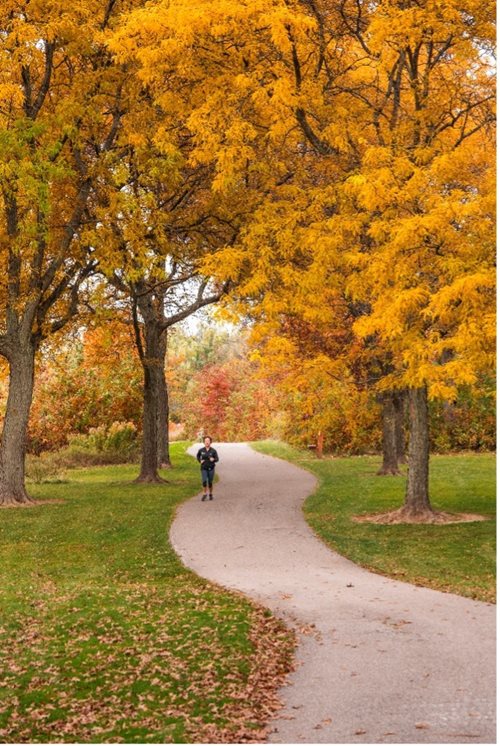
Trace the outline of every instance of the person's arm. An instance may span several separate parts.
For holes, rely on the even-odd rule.
[[[200,448],[197,453],[197,455],[196,457],[199,463],[203,462],[202,461],[201,457],[202,449]]]
[[[219,460],[218,454],[216,450],[214,448],[213,450],[213,459],[214,463],[218,462]]]

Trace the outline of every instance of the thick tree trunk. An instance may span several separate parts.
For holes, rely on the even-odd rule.
[[[401,511],[404,515],[412,517],[424,516],[428,514],[433,513],[429,496],[429,439],[427,387],[414,388],[408,391],[409,405],[410,433],[409,447],[408,473],[404,506]]]
[[[383,457],[383,463],[377,475],[399,475],[400,473],[398,466],[398,425],[397,421],[398,417],[396,402],[397,397],[397,393],[391,391],[383,394],[381,398],[382,408],[383,440],[382,439]]]
[[[405,391],[395,392],[394,402],[396,413],[396,444],[398,464],[407,464],[405,438],[405,428],[404,424],[405,416],[405,407],[407,395]]]
[[[158,474],[158,396],[161,385],[161,378],[164,373],[164,358],[161,353],[162,349],[162,334],[156,318],[147,313],[147,309],[141,308],[144,324],[144,346],[142,360],[144,378],[143,391],[143,429],[141,467],[140,473],[136,481],[158,483],[164,482]]]
[[[168,390],[165,373],[164,363],[166,355],[167,343],[167,335],[165,331],[161,340],[160,339],[161,347],[160,352],[163,362],[158,378],[159,389],[157,394],[158,416],[158,464],[159,468],[172,468],[169,446],[169,413]]]
[[[170,455],[169,440],[169,414],[168,391],[166,380],[163,374],[160,384],[158,399],[158,466],[161,468],[171,468],[172,466]]]
[[[157,416],[156,395],[150,363],[144,365],[143,370],[144,375],[143,394],[143,429],[141,463],[141,470],[136,482],[160,482],[162,481],[158,473],[157,448]]]
[[[9,355],[9,387],[6,411],[0,442],[0,505],[13,505],[24,504],[34,502],[27,493],[25,486],[25,456],[27,431],[34,386],[34,370],[35,350],[30,344],[18,349]]]

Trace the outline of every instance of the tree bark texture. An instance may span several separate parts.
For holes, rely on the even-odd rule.
[[[30,343],[18,348],[9,355],[9,390],[5,417],[0,442],[0,505],[12,505],[29,503],[33,502],[25,489],[25,459],[27,431],[34,386],[35,349]]]
[[[407,462],[406,454],[405,423],[405,408],[407,396],[406,391],[395,391],[394,403],[396,411],[396,443],[398,464],[403,464]]]
[[[158,423],[157,429],[158,433],[158,468],[172,468],[169,446],[169,412],[168,389],[165,373],[165,362],[167,347],[167,334],[165,331],[160,341],[161,346],[160,353],[162,365],[158,380],[159,389],[157,393],[157,401]]]
[[[383,462],[381,467],[377,473],[379,475],[399,475],[400,473],[398,466],[398,425],[397,421],[398,415],[396,405],[397,392],[386,392],[381,396],[382,410],[382,425],[383,435],[382,439],[383,457]]]
[[[408,473],[405,500],[402,512],[409,516],[415,516],[427,514],[432,511],[429,495],[429,437],[427,388],[423,387],[410,389],[408,393],[410,430],[408,463]]]
[[[151,297],[147,296],[138,301],[143,319],[143,343],[141,344],[140,355],[143,368],[144,381],[143,386],[143,429],[141,467],[140,473],[137,479],[138,482],[155,482],[159,483],[163,481],[158,473],[158,426],[159,416],[158,397],[164,381],[164,366],[165,344],[163,337],[165,333],[161,328],[152,305]]]

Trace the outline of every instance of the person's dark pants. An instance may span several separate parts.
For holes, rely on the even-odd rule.
[[[214,476],[215,468],[210,469],[202,468],[201,471],[201,475],[203,487],[209,486],[211,491],[212,487]]]

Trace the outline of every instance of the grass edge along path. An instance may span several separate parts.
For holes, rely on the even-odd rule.
[[[437,509],[454,513],[475,513],[486,516],[489,520],[443,525],[381,525],[365,522],[354,522],[353,517],[365,514],[384,513],[403,505],[405,477],[376,476],[381,458],[376,456],[328,457],[317,459],[313,454],[276,441],[261,441],[249,444],[257,451],[289,461],[312,472],[318,479],[318,489],[304,501],[303,510],[306,519],[315,532],[330,548],[359,565],[377,573],[410,583],[493,603],[496,597],[495,455],[490,453],[472,454],[435,455],[431,457],[430,486],[432,504]]]
[[[28,508],[4,510],[0,513],[0,741],[20,743],[74,742],[83,743],[240,743],[266,740],[266,724],[278,708],[277,690],[292,667],[294,640],[291,632],[267,610],[240,595],[206,582],[184,567],[168,542],[168,530],[178,504],[199,491],[198,465],[185,452],[186,444],[173,444],[174,469],[162,472],[169,485],[132,485],[138,467],[131,465],[72,470],[63,484],[29,485],[34,498],[55,501]]]

